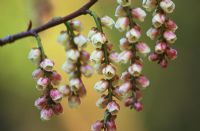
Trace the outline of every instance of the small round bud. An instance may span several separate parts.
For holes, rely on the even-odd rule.
[[[121,32],[123,32],[127,30],[129,25],[129,21],[128,17],[119,17],[116,22],[115,24],[115,28],[119,30]]]
[[[116,115],[120,109],[120,106],[115,102],[117,101],[113,101],[109,102],[107,106],[107,110],[113,115]]]
[[[33,63],[37,65],[40,63],[41,59],[41,53],[40,49],[36,48],[32,48],[28,55],[28,59]]]
[[[156,28],[157,28],[161,27],[164,23],[166,19],[166,16],[164,14],[158,13],[154,15],[152,21],[153,26]]]
[[[81,48],[86,47],[87,41],[87,39],[82,35],[78,35],[74,37],[74,42],[77,46]]]
[[[101,22],[102,26],[108,27],[108,28],[112,29],[115,24],[115,22],[112,18],[108,16],[105,16],[101,18]]]
[[[108,88],[109,84],[108,81],[104,80],[103,80],[96,82],[96,83],[94,87],[95,91],[99,93],[101,93],[105,92]]]
[[[47,71],[52,71],[54,66],[54,62],[49,59],[45,59],[40,63],[40,67]]]
[[[102,72],[106,80],[107,79],[112,79],[116,74],[116,69],[111,65],[107,65],[107,66],[103,68]]]
[[[139,8],[134,8],[136,9],[132,9],[132,12],[131,10],[133,18],[137,19],[142,22],[143,22],[145,18],[147,15],[145,11],[143,9]]]
[[[49,120],[53,117],[54,113],[53,109],[51,108],[45,108],[41,110],[40,114],[40,118],[43,120]]]
[[[51,89],[50,94],[50,96],[54,102],[60,102],[62,98],[62,94],[60,93],[58,89]]]

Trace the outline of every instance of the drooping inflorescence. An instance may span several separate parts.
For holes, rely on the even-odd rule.
[[[94,70],[103,78],[95,83],[94,88],[96,92],[101,94],[100,98],[96,101],[96,106],[102,109],[105,109],[104,116],[101,120],[97,120],[91,127],[92,131],[117,131],[115,120],[120,109],[118,101],[122,101],[126,107],[133,108],[137,111],[141,111],[143,109],[142,98],[142,90],[147,88],[150,84],[149,79],[144,75],[142,73],[144,65],[143,59],[146,55],[150,61],[154,61],[161,65],[165,69],[168,65],[169,60],[174,60],[177,56],[177,51],[170,46],[174,44],[177,39],[175,32],[178,27],[176,24],[168,15],[174,11],[175,5],[172,0],[143,0],[142,5],[148,11],[153,11],[152,26],[147,32],[146,35],[152,40],[156,41],[155,50],[151,53],[150,47],[145,42],[141,40],[142,34],[142,28],[139,23],[144,21],[147,14],[141,7],[132,7],[132,3],[131,0],[115,0],[118,4],[115,11],[116,22],[110,17],[106,15],[102,17],[97,16],[95,12],[88,10],[98,0],[91,0],[81,8],[68,16],[62,18],[60,17],[36,29],[31,29],[32,22],[27,31],[1,39],[0,40],[0,45],[4,45],[15,40],[29,36],[34,36],[37,41],[38,47],[32,48],[28,56],[28,58],[38,67],[32,74],[33,79],[36,81],[36,88],[43,94],[35,101],[35,105],[40,111],[41,120],[50,120],[54,115],[58,115],[64,111],[60,102],[62,98],[67,97],[69,107],[73,108],[79,106],[81,103],[81,98],[86,96],[86,89],[82,80],[82,76],[87,77],[93,76]],[[48,58],[45,53],[38,33],[63,22],[67,29],[59,34],[58,39],[58,43],[62,45],[66,52],[66,60],[62,66],[62,70],[69,75],[69,84],[59,86],[61,82],[62,78],[58,72],[54,70],[54,62]],[[84,14],[88,14],[94,19],[96,26],[91,28],[88,34],[88,38],[84,37],[81,33],[83,26],[79,20],[70,20]],[[124,35],[119,40],[119,44],[114,45],[110,43],[103,29],[103,26],[113,30],[115,28]],[[91,55],[85,50],[87,43],[91,43],[93,45],[94,49]],[[118,65],[120,68],[121,65],[128,68],[122,68],[123,72],[119,76]],[[120,48],[120,52],[113,50],[113,46],[117,46]],[[93,64],[93,66],[90,65],[90,60]]]
[[[148,11],[154,10],[153,14],[152,23],[152,27],[147,31],[147,35],[150,39],[155,40],[156,40],[156,44],[155,47],[154,52],[149,55],[149,60],[152,61],[156,61],[161,67],[166,68],[168,65],[169,60],[173,60],[176,59],[177,55],[177,50],[171,47],[170,46],[174,44],[177,39],[175,32],[176,31],[178,27],[175,22],[168,17],[168,14],[173,13],[175,6],[174,2],[171,0],[145,0],[143,1],[143,5]]]

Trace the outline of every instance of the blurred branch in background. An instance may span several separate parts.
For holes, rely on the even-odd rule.
[[[36,34],[53,27],[58,25],[61,24],[62,24],[67,21],[77,17],[83,15],[87,14],[87,10],[91,8],[90,7],[94,5],[98,0],[89,0],[88,2],[79,9],[68,15],[67,16],[54,18],[45,24],[34,29],[31,29],[17,34],[11,35],[8,36],[1,39],[0,40],[0,46],[3,46],[9,43],[11,43],[19,39],[25,38],[26,37],[33,36],[33,34]],[[28,28],[30,28],[29,26]]]

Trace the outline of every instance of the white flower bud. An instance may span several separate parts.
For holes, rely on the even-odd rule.
[[[61,94],[66,97],[67,96],[69,96],[71,92],[69,86],[65,85],[61,86],[58,88],[58,89]]]
[[[115,28],[119,30],[121,32],[123,32],[127,30],[129,25],[129,21],[128,17],[119,17],[116,22],[115,24]]]
[[[141,32],[139,28],[137,26],[131,29],[131,30],[126,33],[126,37],[130,43],[134,43],[138,41],[139,40],[141,36]]]
[[[66,44],[70,41],[69,36],[67,33],[68,32],[61,32],[58,37],[57,40],[58,43],[64,46],[66,46]]]
[[[43,77],[44,73],[40,68],[36,69],[34,72],[33,70],[32,77],[34,80],[38,80],[39,78]]]
[[[74,42],[77,46],[81,48],[85,47],[87,43],[87,39],[82,35],[78,35],[74,37]]]
[[[103,44],[105,44],[107,40],[105,36],[106,35],[100,32],[97,33],[95,33],[91,38],[91,42],[95,48],[101,49],[99,48],[101,48]]]
[[[76,32],[81,32],[83,30],[83,26],[79,20],[74,20],[70,22],[71,25],[73,30],[78,31]]]
[[[102,26],[108,27],[108,28],[112,29],[115,24],[115,22],[112,18],[108,16],[105,16],[101,18],[101,22]]]
[[[139,85],[141,89],[144,89],[150,85],[150,82],[146,76],[140,75],[142,76],[139,76],[136,80],[137,84]]]
[[[96,106],[102,109],[106,107],[108,103],[108,97],[107,99],[105,95],[101,96],[98,100],[97,99]]]
[[[157,43],[155,47],[155,51],[157,54],[161,54],[165,52],[167,48],[167,44],[164,42],[161,42]]]
[[[135,76],[139,76],[141,74],[142,70],[142,65],[139,63],[135,63],[133,64],[128,68],[128,72],[132,75]]]
[[[80,97],[76,96],[72,95],[74,96],[69,96],[68,99],[68,103],[69,107],[73,108],[77,108],[81,103]]]
[[[68,60],[73,63],[76,63],[78,60],[80,56],[80,52],[78,50],[74,49],[71,49],[66,52],[67,60]]]
[[[49,59],[45,58],[47,59],[45,59],[40,63],[40,67],[47,71],[52,71],[54,66],[54,62]]]
[[[129,51],[124,51],[120,53],[118,57],[118,61],[121,63],[126,64],[130,61],[133,55],[133,53],[132,52],[128,50]]]
[[[70,62],[71,61],[66,61],[62,66],[62,70],[66,72],[67,73],[68,73],[72,72],[76,70],[76,68],[75,64]]]
[[[40,77],[42,78],[38,79],[36,88],[40,91],[44,91],[49,84],[49,82],[50,82],[48,78],[44,77]]]
[[[159,29],[152,27],[147,31],[146,35],[152,40],[154,40],[159,34],[160,33]]]
[[[75,92],[79,90],[83,85],[82,81],[78,78],[73,78],[75,79],[71,79],[69,83],[69,85],[71,89],[71,90]]]
[[[107,79],[112,79],[116,74],[116,69],[111,65],[107,65],[107,66],[103,68],[102,72],[106,80]]]
[[[91,53],[90,60],[93,61],[95,63],[101,63],[102,59],[103,61],[104,54],[102,50],[95,50]]]
[[[89,41],[91,41],[92,36],[97,33],[97,29],[94,27],[89,31],[88,36]]]
[[[96,82],[96,84],[94,86],[94,90],[99,93],[101,93],[105,92],[108,88],[109,84],[108,81],[104,80],[103,80]]]
[[[82,74],[86,77],[91,77],[94,72],[94,71],[93,67],[87,64],[88,65],[84,65],[80,67],[82,68],[80,69]]]
[[[143,0],[143,6],[147,11],[151,11],[155,9],[157,5],[157,0]]]
[[[120,87],[119,85],[118,92],[119,93],[121,93],[119,94],[125,98],[128,96],[129,96],[129,92],[132,88],[132,84],[130,82],[127,82],[123,83]]]
[[[169,0],[162,0],[160,3],[160,7],[167,13],[172,13],[174,11],[175,7],[175,5],[173,1]]]
[[[131,47],[130,43],[129,43],[127,38],[121,38],[119,42],[120,44],[120,49],[123,50],[127,50],[131,49]]]
[[[166,19],[166,16],[164,14],[158,13],[154,15],[152,21],[153,26],[156,28],[157,28],[161,27],[164,23]]]
[[[124,7],[120,5],[118,5],[115,12],[115,16],[118,17],[125,17],[127,15],[125,9],[124,11]]]
[[[41,53],[40,49],[36,48],[32,48],[28,55],[28,59],[33,63],[36,64],[36,65],[40,63],[41,59]]]
[[[118,4],[119,4],[124,7],[132,5],[131,4],[131,0],[117,0]]]
[[[116,102],[117,101],[112,101],[110,102],[109,102],[107,106],[107,110],[113,115],[116,115],[120,109],[119,103],[118,105]]]

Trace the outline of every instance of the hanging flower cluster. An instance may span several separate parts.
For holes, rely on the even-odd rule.
[[[87,43],[87,38],[80,34],[81,30],[82,32],[83,27],[80,21],[76,20],[72,20],[74,21],[66,22],[67,31],[62,31],[58,38],[58,42],[64,46],[66,51],[66,55],[67,57],[66,61],[63,65],[62,68],[69,76],[69,85],[65,85],[60,87],[60,91],[64,93],[66,97],[67,95],[68,97],[68,103],[71,108],[76,107],[80,105],[81,103],[80,97],[84,97],[86,94],[86,89],[83,82],[81,78],[83,74],[86,77],[90,77],[93,73],[93,68],[88,64],[90,56],[90,54],[86,51],[83,49],[86,47]]]
[[[103,75],[103,78],[94,85],[94,90],[103,95],[96,101],[96,106],[102,109],[106,108],[106,110],[104,114],[104,118],[105,119],[96,121],[91,127],[91,131],[101,131],[102,129],[110,131],[114,131],[116,130],[115,119],[117,114],[120,109],[120,107],[118,103],[114,99],[113,91],[117,85],[118,76],[116,72],[116,69],[112,62],[111,55],[112,49],[112,45],[108,44],[108,40],[105,35],[103,31],[102,27],[107,27],[112,29],[115,23],[111,17],[105,16],[101,18],[98,17],[94,12],[90,12],[90,13],[94,18],[97,25],[97,27],[93,27],[90,31],[88,35],[88,38],[94,47],[95,49],[91,55],[90,59],[94,64],[95,69],[96,69],[99,74]],[[102,93],[107,92],[107,95]]]
[[[148,11],[153,11],[152,27],[146,33],[149,38],[156,41],[156,45],[153,53],[149,54],[151,51],[149,46],[145,42],[141,41],[142,31],[139,23],[144,21],[147,14],[143,9],[138,7],[136,8],[131,7],[131,0],[117,0],[118,5],[115,12],[117,20],[116,23],[110,16],[99,17],[93,12],[88,10],[84,13],[91,15],[96,23],[96,27],[92,27],[88,34],[88,39],[81,34],[83,27],[80,21],[76,20],[69,21],[64,23],[67,29],[66,31],[62,31],[58,37],[58,42],[65,48],[66,54],[66,60],[62,67],[63,71],[67,73],[69,77],[69,84],[64,85],[57,88],[62,80],[61,75],[54,70],[53,71],[54,62],[48,59],[44,52],[39,36],[34,34],[38,43],[38,47],[31,50],[28,57],[38,68],[33,73],[33,78],[37,84],[37,89],[42,92],[42,96],[35,101],[35,105],[41,112],[41,119],[48,120],[55,114],[57,115],[62,113],[63,109],[60,102],[63,97],[68,97],[68,101],[69,107],[78,107],[81,103],[81,98],[86,95],[86,89],[82,80],[82,76],[89,77],[93,75],[95,69],[98,74],[102,76],[102,79],[96,82],[93,89],[102,96],[97,100],[96,105],[98,107],[105,110],[103,119],[95,122],[91,127],[92,131],[117,131],[115,120],[120,109],[120,107],[116,100],[123,101],[126,107],[133,108],[137,111],[141,111],[143,109],[142,98],[142,90],[147,88],[150,84],[150,82],[146,76],[142,74],[143,68],[143,57],[148,55],[149,61],[156,61],[164,68],[166,68],[169,60],[174,60],[177,56],[177,51],[170,47],[177,39],[175,32],[178,28],[175,22],[167,16],[175,10],[175,4],[170,0],[143,0],[143,7]],[[111,29],[115,28],[124,35],[119,41],[120,53],[113,50],[113,46],[108,40],[103,30],[103,26]],[[91,55],[84,49],[89,41],[93,45],[94,49]],[[120,77],[117,74],[117,65],[126,65],[127,67],[122,73]],[[93,62],[93,66],[88,65],[91,60]]]
[[[58,115],[63,112],[63,109],[61,103],[60,105],[61,98],[62,100],[63,95],[57,88],[57,87],[60,83],[62,79],[61,75],[53,69],[55,63],[46,57],[42,48],[43,47],[40,47],[36,48],[32,48],[28,56],[28,59],[32,62],[38,67],[32,74],[33,79],[37,82],[36,89],[42,93],[42,96],[38,98],[35,102],[35,106],[40,110],[41,110],[40,115],[41,119],[44,120],[50,120],[54,115]]]
[[[143,0],[143,5],[147,10],[151,10],[150,11],[155,9],[154,14],[153,12],[152,26],[147,32],[147,36],[153,40],[157,39],[156,40],[156,43],[154,52],[149,55],[149,60],[152,61],[157,61],[160,66],[164,68],[165,68],[168,66],[168,62],[169,60],[173,60],[177,58],[177,53],[176,49],[169,47],[174,44],[177,39],[175,32],[176,31],[178,27],[174,21],[170,19],[167,15],[174,12],[175,6],[175,5],[172,0]]]

